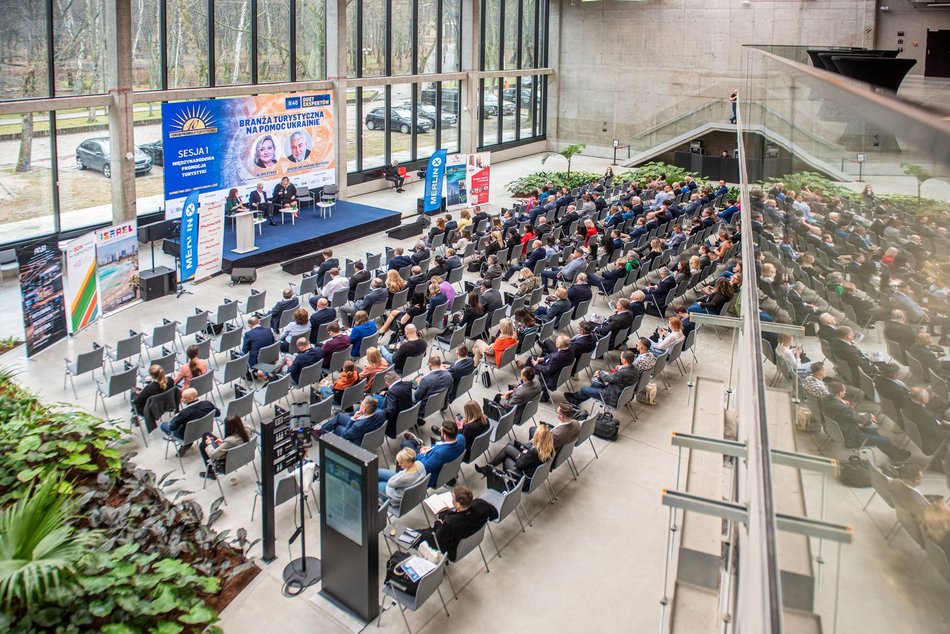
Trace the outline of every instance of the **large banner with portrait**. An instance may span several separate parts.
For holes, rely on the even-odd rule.
[[[25,332],[26,354],[31,357],[67,336],[66,312],[64,302],[64,289],[62,259],[56,239],[47,239],[21,248],[17,250]]]
[[[321,93],[277,94],[162,104],[166,217],[178,217],[186,196],[192,192],[207,193],[218,191],[223,199],[233,187],[246,202],[249,193],[261,181],[269,192],[285,176],[298,187],[317,188],[335,182],[335,161],[333,111],[330,91]]]

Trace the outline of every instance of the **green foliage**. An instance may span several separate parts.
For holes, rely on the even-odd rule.
[[[641,186],[650,181],[657,180],[661,175],[665,175],[666,182],[670,183],[683,180],[687,175],[697,179],[697,173],[689,171],[679,167],[666,164],[660,160],[656,162],[649,162],[631,170],[627,170],[616,175],[614,182],[616,183],[637,181]]]
[[[246,555],[255,544],[241,528],[231,540],[229,531],[217,532],[210,527],[221,514],[222,498],[212,503],[207,518],[194,500],[178,501],[190,491],[178,491],[173,501],[162,491],[179,480],[135,467],[132,454],[122,457],[114,446],[123,434],[96,417],[44,405],[14,382],[12,372],[0,370],[0,493],[0,600],[5,601],[0,616],[0,631],[27,633],[51,631],[119,633],[216,632],[217,613],[211,604],[223,585],[249,576],[255,564]],[[32,481],[45,483],[38,488],[28,486]]]
[[[23,498],[0,511],[0,599],[7,610],[18,604],[28,609],[43,599],[47,592],[59,586],[64,574],[71,573],[76,562],[83,553],[84,547],[92,541],[94,533],[87,531],[80,532],[68,524],[71,512],[70,496],[62,490],[58,479],[48,478],[38,485],[27,488]]]
[[[205,603],[204,596],[218,592],[220,585],[218,579],[202,575],[191,565],[177,559],[164,559],[156,552],[143,552],[139,544],[132,543],[110,550],[90,549],[79,562],[73,582],[48,593],[44,606],[18,615],[10,632],[36,632],[62,628],[56,631],[133,633],[142,632],[221,632],[218,628],[205,629],[217,620],[217,613]]]
[[[806,189],[818,195],[827,200],[835,197],[860,202],[860,194],[836,183],[821,174],[806,171],[786,174],[780,178],[768,181],[759,181],[762,188],[767,190],[778,181],[784,183],[786,191],[800,192]]]
[[[572,189],[588,183],[602,176],[593,172],[577,171],[572,173],[562,172],[547,172],[541,171],[529,174],[508,183],[505,187],[514,197],[528,197],[534,190],[539,189],[550,181],[557,187],[567,187]]]
[[[73,483],[81,481],[99,472],[118,472],[121,466],[119,450],[111,446],[121,438],[121,431],[103,424],[101,420],[85,413],[45,407],[39,403],[35,397],[15,385],[10,372],[0,375],[0,451],[4,458],[0,463],[0,508],[22,496],[27,489],[23,486],[37,478],[46,479],[57,473],[62,475],[61,487],[67,492]]]
[[[929,198],[920,198],[916,196],[896,194],[884,194],[877,197],[890,202],[902,212],[918,216],[934,215],[950,211],[950,206],[947,202]]]
[[[906,175],[914,176],[917,181],[917,196],[918,202],[920,202],[921,196],[921,188],[923,183],[933,177],[933,175],[922,167],[914,164],[902,163],[901,166]]]
[[[571,164],[573,157],[582,153],[586,146],[582,144],[572,144],[567,146],[559,152],[550,152],[543,155],[541,162],[543,165],[551,156],[562,156],[568,163],[567,176],[570,176],[571,172]]]

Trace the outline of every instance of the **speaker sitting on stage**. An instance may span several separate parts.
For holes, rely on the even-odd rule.
[[[264,187],[263,183],[258,182],[255,190],[251,192],[249,199],[249,209],[254,212],[265,213],[270,225],[276,225],[273,215],[273,204]]]
[[[276,187],[273,192],[273,199],[278,208],[290,208],[296,201],[296,187],[290,182],[289,178],[284,176]]]

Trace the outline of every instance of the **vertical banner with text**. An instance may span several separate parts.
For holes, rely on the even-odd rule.
[[[467,172],[466,159],[466,154],[453,154],[446,157],[445,169],[447,208],[449,210],[460,208],[468,204]]]
[[[66,314],[64,300],[62,257],[56,239],[50,239],[29,245],[18,250],[18,258],[27,356],[31,357],[67,336]]]
[[[490,151],[468,155],[469,206],[488,204],[490,197],[490,162],[491,156]]]
[[[424,212],[428,213],[441,210],[441,204],[447,149],[439,149],[431,155],[427,165],[424,196]]]
[[[224,201],[215,196],[208,196],[206,201],[202,196],[199,212],[197,249],[197,266],[195,272],[195,280],[202,280],[220,271],[222,264],[225,217],[224,216]]]
[[[181,218],[180,241],[179,281],[183,283],[188,280],[196,271],[198,264],[199,204],[199,193],[195,191],[187,196],[183,208]]]
[[[68,314],[69,334],[75,334],[99,318],[99,310],[95,231],[65,243],[65,269],[66,273],[65,298]]]
[[[102,229],[96,232],[96,256],[98,271],[99,298],[103,316],[107,315],[139,299],[137,224],[135,220]]]

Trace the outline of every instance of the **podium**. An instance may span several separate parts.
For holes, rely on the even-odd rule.
[[[254,219],[254,212],[240,212],[233,215],[236,225],[236,248],[232,251],[241,254],[251,252],[259,248],[255,246],[254,231],[255,224]]]

